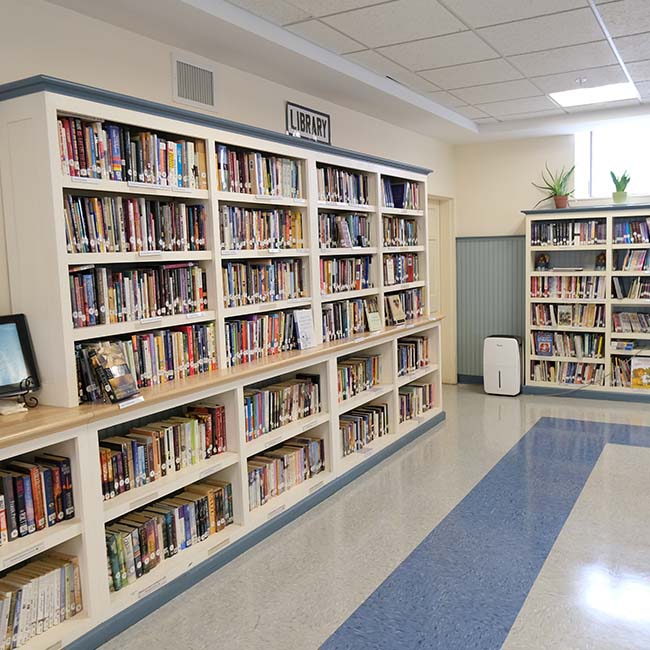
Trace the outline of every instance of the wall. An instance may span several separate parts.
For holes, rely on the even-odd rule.
[[[38,74],[46,74],[159,102],[172,103],[170,46],[38,0],[3,0],[0,35],[3,51],[12,55],[0,57],[0,84]],[[284,131],[284,102],[290,100],[331,114],[333,145],[435,169],[430,177],[429,193],[441,196],[454,196],[453,149],[450,145],[226,66],[216,65],[217,114],[222,117],[277,131]],[[0,213],[0,314],[10,311],[4,235],[4,221]]]

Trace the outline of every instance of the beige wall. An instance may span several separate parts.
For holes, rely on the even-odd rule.
[[[456,224],[458,237],[524,234],[524,217],[520,210],[532,208],[544,194],[532,186],[530,182],[540,182],[540,173],[547,161],[551,171],[559,170],[563,165],[569,168],[574,160],[574,136],[554,136],[549,137],[502,141],[458,146],[455,152],[456,198]]]
[[[0,23],[0,41],[3,52],[11,54],[0,58],[0,84],[38,74],[45,74],[165,103],[172,103],[170,46],[100,22],[39,0],[2,0],[2,19]],[[429,192],[442,196],[453,196],[453,147],[433,139],[226,66],[218,65],[216,77],[217,93],[217,114],[222,117],[277,131],[284,130],[284,102],[289,100],[331,113],[333,145],[431,168]],[[10,311],[3,220],[0,213],[0,314]]]

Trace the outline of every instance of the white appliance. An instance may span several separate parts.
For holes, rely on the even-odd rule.
[[[488,337],[484,340],[483,361],[484,391],[489,394],[514,396],[519,394],[521,389],[521,342],[520,337],[497,335]]]

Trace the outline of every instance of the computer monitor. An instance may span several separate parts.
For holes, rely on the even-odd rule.
[[[29,376],[31,380],[29,387],[33,390],[37,389],[40,385],[26,319],[24,314],[14,314],[12,315],[0,316],[0,398],[14,396],[25,392],[27,386],[25,382]]]

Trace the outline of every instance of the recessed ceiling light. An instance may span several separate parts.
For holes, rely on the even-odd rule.
[[[587,88],[579,88],[560,92],[550,93],[550,97],[561,106],[568,107],[608,102],[629,99],[638,99],[639,95],[635,85],[629,82]]]

